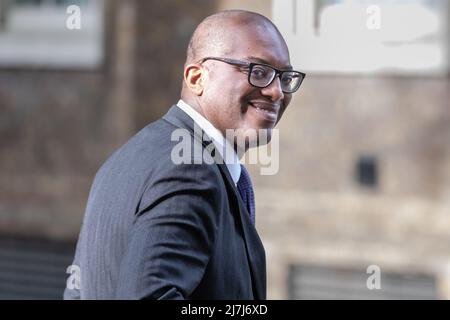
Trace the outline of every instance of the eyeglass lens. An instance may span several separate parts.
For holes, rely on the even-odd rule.
[[[274,80],[276,73],[274,69],[268,66],[255,64],[251,70],[249,79],[251,84],[258,87],[265,87],[269,85]],[[299,87],[303,79],[302,75],[300,73],[293,71],[283,71],[280,81],[282,91],[289,93],[296,91]]]

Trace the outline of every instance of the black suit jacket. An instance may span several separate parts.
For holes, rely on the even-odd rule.
[[[207,146],[194,132],[192,119],[177,106],[173,106],[163,118],[147,126],[110,157],[97,173],[90,194],[73,264],[80,266],[81,284],[79,288],[66,289],[64,298],[72,299],[266,299],[266,270],[264,249],[256,230],[250,221],[249,214],[238,192],[225,164],[174,164],[171,160],[171,151],[180,141],[171,141],[172,131],[181,128],[188,130],[191,142],[203,148]]]

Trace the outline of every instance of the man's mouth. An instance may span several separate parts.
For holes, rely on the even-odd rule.
[[[255,110],[257,115],[265,121],[275,123],[278,119],[278,114],[280,107],[277,105],[272,104],[265,102],[249,102],[249,105]]]

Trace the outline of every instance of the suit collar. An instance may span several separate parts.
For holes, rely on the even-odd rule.
[[[226,160],[226,165],[235,184],[238,182],[241,172],[241,167],[239,159],[231,144],[230,144],[219,130],[210,122],[203,116],[187,103],[180,99],[176,105],[185,112],[189,117],[193,119],[195,124],[201,128],[205,134],[211,138],[215,145],[217,150],[220,154],[222,158]]]
[[[176,105],[173,105],[163,117],[163,119],[164,119],[169,122],[178,127],[182,128],[187,129],[193,133],[194,133],[194,120]]]

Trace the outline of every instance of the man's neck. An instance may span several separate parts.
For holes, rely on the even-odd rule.
[[[215,127],[222,134],[225,139],[227,139],[226,132],[223,132],[214,125],[206,115],[203,109],[198,102],[194,99],[190,97],[184,96],[182,94],[181,99],[182,100],[197,112]],[[238,147],[235,141],[231,141],[227,140],[233,148],[237,156],[241,159],[247,151],[249,146],[245,145],[245,150],[241,148]]]

